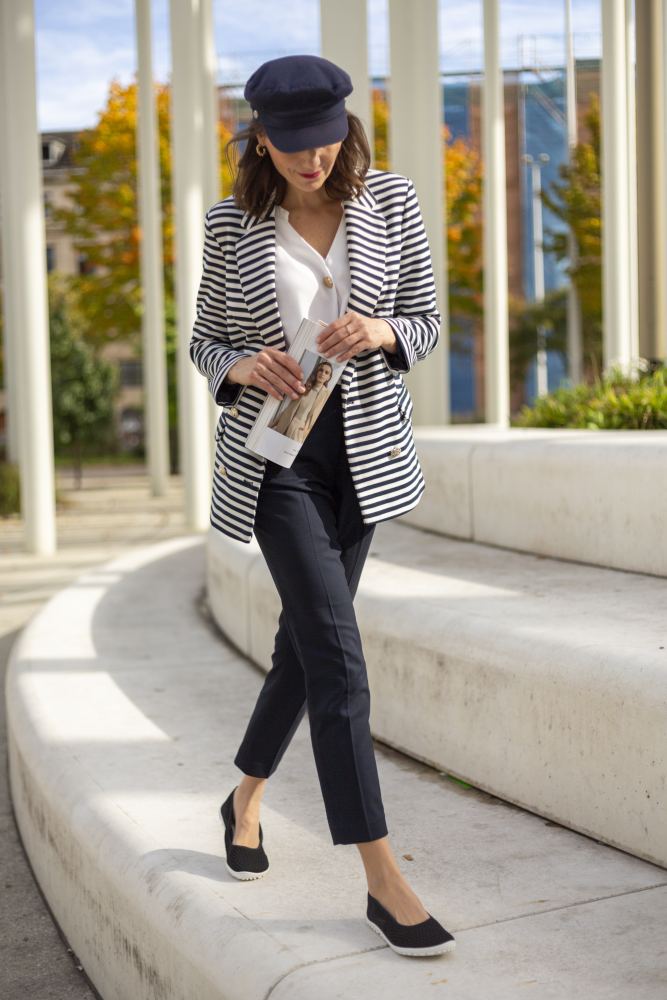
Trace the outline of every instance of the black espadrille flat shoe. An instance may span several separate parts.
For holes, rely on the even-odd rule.
[[[368,897],[366,918],[368,923],[387,943],[398,954],[410,956],[430,956],[452,951],[455,946],[455,939],[430,913],[428,918],[416,924],[408,925],[398,922],[386,908],[369,892]]]
[[[236,786],[219,809],[219,815],[225,829],[226,868],[236,879],[247,880],[259,878],[269,869],[269,861],[263,847],[263,833],[261,823],[259,825],[259,844],[256,848],[232,843],[235,830],[235,820],[233,806],[233,797]]]

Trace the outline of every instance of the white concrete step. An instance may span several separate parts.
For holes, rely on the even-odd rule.
[[[88,572],[53,599],[30,621],[13,650],[7,685],[11,788],[20,830],[34,870],[58,922],[104,1000],[396,1000],[445,996],[463,1000],[515,1000],[527,990],[542,1000],[626,1000],[663,1000],[665,984],[664,926],[667,919],[667,871],[451,780],[389,749],[378,747],[378,763],[391,840],[402,867],[426,906],[457,936],[456,952],[426,960],[397,957],[364,922],[366,884],[355,846],[332,848],[305,719],[268,787],[261,814],[271,869],[263,879],[241,883],[227,874],[218,806],[241,776],[232,763],[263,675],[227,644],[201,612],[206,553],[201,539],[184,538],[143,549]]]
[[[551,559],[444,537],[395,521],[378,524],[358,592],[356,605],[373,695],[371,722],[373,734],[390,745],[521,806],[658,864],[667,863],[667,579]],[[280,602],[258,544],[247,545],[210,531],[208,581],[212,609],[223,631],[258,664],[268,671]]]
[[[667,577],[667,431],[618,430],[613,431],[537,428],[506,428],[491,424],[466,425],[415,427],[415,438],[427,485],[419,505],[402,517],[403,522],[452,536],[527,552]]]

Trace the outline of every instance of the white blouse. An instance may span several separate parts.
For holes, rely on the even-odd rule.
[[[344,212],[327,256],[325,258],[297,232],[289,221],[289,212],[281,206],[275,205],[276,236],[276,290],[279,310],[288,348],[303,317],[330,323],[346,312],[350,286],[349,266]]]

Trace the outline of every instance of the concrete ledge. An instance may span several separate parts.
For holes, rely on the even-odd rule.
[[[186,538],[156,545],[88,572],[44,606],[26,627],[13,650],[7,679],[9,763],[14,810],[32,866],[61,928],[104,1000],[314,1000],[399,1000],[421,996],[514,1000],[526,984],[537,984],[540,998],[560,1000],[580,992],[590,1000],[635,995],[640,982],[642,1000],[663,1000],[664,952],[662,929],[667,918],[667,872],[551,823],[379,746],[378,765],[392,843],[400,864],[426,905],[457,934],[457,951],[450,955],[415,962],[393,954],[363,922],[366,886],[355,847],[332,848],[306,725],[299,726],[280,769],[271,778],[262,809],[271,874],[255,882],[238,882],[227,873],[217,807],[240,776],[232,761],[263,675],[227,645],[202,613],[206,550],[200,539]],[[246,593],[253,593],[260,565],[245,574]],[[236,551],[236,570],[253,561],[247,548]],[[414,594],[421,570],[402,574]],[[233,580],[231,558],[222,579]]]
[[[448,535],[523,551],[609,567],[667,576],[667,545],[662,543],[667,531],[667,431],[588,431],[568,429],[499,428],[490,424],[453,427],[415,427],[415,438],[427,485],[420,504],[401,518],[407,523]]]
[[[667,636],[664,628],[667,581],[650,576],[584,566],[441,537],[393,521],[378,525],[355,601],[373,694],[371,722],[374,735],[389,745],[505,799],[658,864],[667,865]],[[280,601],[257,543],[239,543],[211,530],[208,547],[208,589],[212,610],[221,628],[263,669],[268,671]]]

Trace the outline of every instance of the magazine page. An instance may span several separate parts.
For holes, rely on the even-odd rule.
[[[257,454],[285,467],[290,467],[344,369],[347,362],[338,362],[318,353],[316,339],[328,323],[303,318],[288,353],[297,359],[302,369],[305,391],[295,399],[286,394],[281,401],[268,395],[247,438],[246,446]]]

